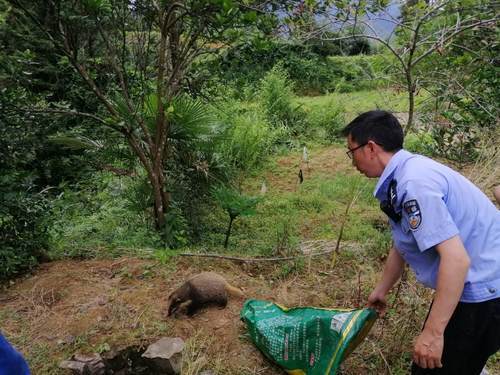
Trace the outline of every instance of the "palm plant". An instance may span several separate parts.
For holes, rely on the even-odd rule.
[[[247,216],[255,214],[255,209],[260,200],[258,197],[253,197],[244,195],[229,187],[223,186],[219,186],[212,189],[212,196],[229,215],[229,222],[224,243],[224,248],[227,248],[233,222],[238,216]]]

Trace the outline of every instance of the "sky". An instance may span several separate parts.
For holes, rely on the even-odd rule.
[[[392,22],[381,19],[377,20],[371,20],[367,22],[376,30],[377,34],[385,39],[386,38],[391,35],[392,31],[394,30],[395,24]],[[393,1],[386,9],[387,14],[381,14],[380,18],[390,19],[391,17],[396,18],[401,15],[400,8],[400,1]],[[371,19],[374,15],[369,15]]]

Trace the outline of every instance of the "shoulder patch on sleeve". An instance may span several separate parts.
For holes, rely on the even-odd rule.
[[[403,205],[403,208],[408,217],[408,221],[410,229],[413,230],[417,230],[420,225],[422,221],[422,217],[419,205],[416,199],[406,201]]]

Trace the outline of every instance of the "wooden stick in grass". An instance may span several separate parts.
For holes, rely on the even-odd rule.
[[[349,213],[350,209],[354,204],[359,197],[366,186],[366,184],[362,186],[362,187],[355,190],[351,198],[346,207],[346,208],[341,225],[338,238],[337,239],[336,247],[332,253],[331,261],[331,265],[332,269],[335,266],[337,255],[339,251],[340,247],[340,242],[341,242],[345,225],[349,217]]]

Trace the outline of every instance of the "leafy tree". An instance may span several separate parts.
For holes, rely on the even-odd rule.
[[[30,162],[35,160],[40,150],[37,138],[37,132],[31,122],[23,122],[19,116],[9,116],[5,109],[6,105],[13,100],[17,100],[23,97],[22,91],[13,92],[4,88],[0,95],[0,279],[11,277],[35,265],[42,256],[47,244],[47,238],[43,221],[47,203],[39,185],[44,176],[43,172],[29,166]]]
[[[318,10],[327,21],[324,27],[315,31],[315,35],[324,40],[335,41],[347,39],[364,38],[370,39],[382,45],[392,54],[396,71],[405,84],[408,95],[408,121],[406,127],[406,132],[412,128],[414,120],[415,96],[419,89],[422,81],[421,77],[417,72],[419,66],[432,55],[438,53],[452,44],[463,34],[469,32],[479,35],[485,30],[489,30],[498,23],[498,15],[495,9],[495,5],[490,2],[479,0],[452,1],[446,0],[429,1],[419,0],[405,3],[403,17],[398,19],[388,13],[386,9],[388,5],[388,1],[376,1],[334,2],[325,9],[322,2],[315,3]],[[370,22],[372,18],[382,19],[394,25],[394,31],[388,36],[381,35],[371,26]],[[353,32],[347,35],[336,37],[331,37],[325,33],[331,30],[340,30],[346,27],[363,32]],[[397,34],[396,44],[391,38]]]
[[[106,127],[121,135],[126,141],[131,151],[144,168],[153,193],[155,222],[158,228],[163,228],[172,197],[171,193],[173,181],[168,178],[167,167],[175,152],[174,129],[176,99],[184,89],[184,79],[193,61],[201,55],[210,52],[220,43],[229,43],[235,35],[229,31],[253,26],[261,20],[258,4],[239,4],[230,0],[194,0],[182,2],[150,1],[89,0],[67,1],[35,1],[10,0],[16,21],[37,29],[43,36],[43,43],[49,43],[61,53],[60,63],[72,67],[80,78],[79,87],[85,87],[99,103],[99,109],[92,113],[40,103],[37,107],[28,109],[31,113],[44,112],[85,117],[95,126]]]
[[[474,124],[483,129],[496,127],[499,112],[498,103],[500,99],[500,90],[497,60],[500,52],[500,46],[498,38],[498,29],[496,23],[491,23],[489,27],[481,28],[480,33],[475,30],[470,30],[459,35],[451,42],[439,47],[438,51],[421,64],[417,71],[423,86],[427,88],[435,99],[435,107],[445,112],[452,110],[466,123]],[[482,5],[478,2],[471,2],[467,8],[463,3],[460,16],[462,19],[477,11],[476,7]],[[459,20],[457,14],[450,14],[446,22],[450,24],[456,24]]]
[[[44,252],[47,248],[47,219],[51,198],[58,193],[57,186],[62,183],[72,183],[93,171],[93,166],[99,162],[96,154],[62,148],[50,141],[51,137],[69,129],[76,134],[85,135],[75,118],[55,118],[37,117],[24,113],[20,107],[47,101],[73,101],[77,103],[82,99],[81,92],[72,88],[72,80],[75,76],[71,70],[66,70],[57,64],[58,57],[50,47],[50,43],[42,43],[36,34],[25,25],[15,22],[12,8],[4,0],[0,2],[0,48],[3,52],[0,56],[0,242],[0,278],[6,278],[20,273],[36,264],[38,260],[45,258]],[[88,111],[93,109],[91,100],[86,102]]]

